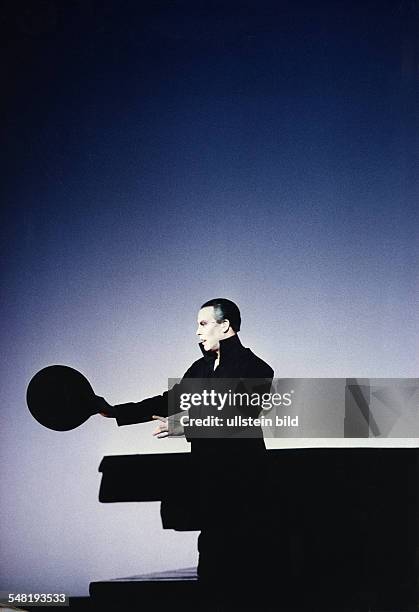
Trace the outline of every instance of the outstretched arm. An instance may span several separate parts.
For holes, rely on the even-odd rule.
[[[115,418],[119,426],[146,422],[152,420],[154,415],[158,414],[164,417],[168,415],[168,392],[162,393],[164,394],[145,399],[139,402],[134,402],[119,404],[112,406],[102,397],[97,396],[97,404],[99,413],[106,417]]]
[[[182,383],[184,379],[190,377],[191,367],[185,374],[181,382],[173,386],[173,388],[159,395],[136,402],[125,403],[112,406],[102,397],[96,395],[97,407],[97,412],[106,417],[111,418],[115,418],[119,426],[147,422],[153,420],[154,416],[158,415],[162,417],[167,417],[169,412],[169,406],[173,407],[178,405],[177,399],[182,391]]]

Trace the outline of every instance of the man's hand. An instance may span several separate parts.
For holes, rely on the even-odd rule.
[[[180,421],[180,417],[185,416],[185,412],[172,415],[168,418],[156,415],[153,415],[151,419],[159,421],[157,429],[153,432],[153,436],[160,438],[164,438],[170,436],[184,436],[184,428]]]
[[[159,421],[158,426],[152,435],[158,438],[163,438],[168,436],[168,419],[164,417],[153,415],[151,419]]]
[[[96,400],[95,404],[97,409],[96,412],[101,414],[103,416],[108,418],[112,418],[114,415],[113,406],[110,405],[104,398],[99,396],[95,396],[95,400]]]

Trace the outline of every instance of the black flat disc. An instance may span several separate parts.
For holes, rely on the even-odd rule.
[[[29,383],[27,391],[27,404],[31,413],[36,420],[47,428],[58,431],[64,431],[74,429],[80,425],[96,412],[95,394],[88,380],[78,371],[70,367],[62,365],[53,365],[45,368],[36,373]]]

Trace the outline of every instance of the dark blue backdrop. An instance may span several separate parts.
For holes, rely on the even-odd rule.
[[[36,541],[45,589],[58,581],[54,554],[64,525],[69,525],[68,540],[88,520],[84,513],[76,521],[69,497],[52,513],[52,499],[62,499],[61,478],[71,456],[96,513],[97,482],[87,476],[86,465],[95,473],[102,454],[160,448],[142,425],[132,433],[115,431],[108,422],[90,422],[80,431],[58,438],[32,421],[25,407],[25,386],[35,371],[50,363],[68,363],[88,374],[97,391],[113,402],[133,400],[164,389],[168,377],[179,377],[199,354],[194,336],[196,311],[203,301],[221,295],[237,301],[243,310],[242,340],[275,367],[276,376],[417,377],[418,359],[418,84],[418,4],[413,1],[188,2],[49,2],[2,2],[1,29],[4,42],[2,76],[2,277],[5,290],[0,323],[3,340],[2,401],[4,418],[0,454],[6,474],[1,498],[10,500],[2,534],[10,561],[3,577],[8,586],[18,575],[30,587],[34,568],[21,562]],[[65,561],[61,584],[80,594],[94,571],[97,556],[113,562],[106,546],[91,524],[83,554],[92,555],[92,565]],[[31,523],[18,492],[31,488],[38,511],[36,526]],[[168,555],[149,541],[146,570],[166,564]],[[46,453],[57,469],[49,474],[52,497],[44,496],[37,486],[47,464]],[[97,578],[116,572],[113,566],[98,565]],[[130,558],[123,549],[118,561]],[[98,553],[98,539],[106,548]]]

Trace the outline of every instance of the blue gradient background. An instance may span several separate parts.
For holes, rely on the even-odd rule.
[[[168,377],[179,377],[200,354],[194,337],[196,311],[206,299],[222,295],[238,302],[243,315],[242,341],[273,366],[278,377],[418,377],[418,84],[418,6],[416,2],[316,2],[230,3],[151,2],[141,9],[136,2],[46,3],[3,3],[5,109],[2,124],[2,278],[5,291],[0,324],[3,339],[0,442],[2,518],[0,590],[20,588],[86,594],[89,581],[196,564],[196,533],[162,532],[157,504],[98,505],[99,463],[104,454],[186,450],[186,442],[153,440],[151,423],[118,430],[114,423],[96,416],[76,431],[61,434],[44,429],[32,419],[25,405],[26,384],[36,371],[52,362],[72,365],[86,374],[97,393],[114,403],[139,399],[166,389]]]

